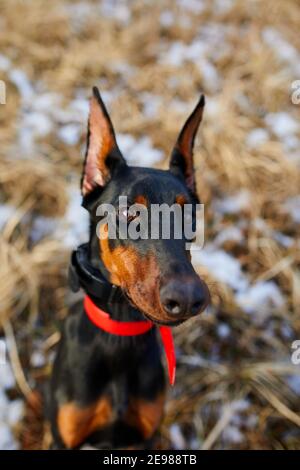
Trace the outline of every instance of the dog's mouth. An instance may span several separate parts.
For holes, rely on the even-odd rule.
[[[165,326],[174,327],[178,326],[188,320],[188,318],[180,320],[173,320],[163,321],[155,319],[154,319],[149,315],[144,312],[142,312],[146,319],[151,321],[153,323],[158,326]]]
[[[147,313],[136,304],[131,298],[128,291],[124,292],[124,293],[129,303],[136,309],[149,321],[158,326],[167,326],[174,327],[178,326],[187,320],[189,319],[187,318],[179,320],[159,320],[153,317],[148,313]]]

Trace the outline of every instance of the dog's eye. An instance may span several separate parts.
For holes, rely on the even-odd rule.
[[[133,211],[126,207],[127,208],[121,208],[119,212],[119,218],[123,219],[121,220],[126,220],[129,222],[135,219],[137,216],[138,215],[137,212]]]
[[[120,210],[120,215],[119,213],[120,217],[121,217],[125,219],[127,219],[128,215],[128,208],[124,208]]]

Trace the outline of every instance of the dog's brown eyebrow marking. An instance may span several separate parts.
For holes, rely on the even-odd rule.
[[[139,195],[135,197],[135,203],[140,204],[146,206],[147,206],[147,200],[146,196],[142,195]]]
[[[181,206],[185,206],[183,205],[187,203],[187,201],[186,196],[182,194],[180,194],[176,196],[175,202]]]

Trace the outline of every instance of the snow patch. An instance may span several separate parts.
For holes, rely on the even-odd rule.
[[[246,291],[237,293],[236,300],[239,306],[247,313],[256,313],[254,312],[266,313],[270,310],[278,308],[282,308],[284,305],[284,300],[281,292],[277,285],[272,281],[268,281],[266,282],[258,282],[249,287]]]
[[[276,113],[269,113],[265,118],[265,122],[276,136],[280,139],[284,139],[296,133],[299,129],[299,124],[291,115],[286,112],[280,112]]]
[[[294,392],[295,393],[299,396],[300,396],[300,375],[290,375],[292,376],[288,376],[287,379],[286,379],[289,386]]]
[[[61,141],[65,143],[67,145],[76,145],[78,142],[80,138],[80,131],[81,129],[79,125],[75,124],[69,124],[60,128],[58,132],[58,135]]]
[[[265,143],[269,140],[269,134],[267,130],[263,128],[255,128],[248,133],[246,140],[246,144],[249,148],[254,149]]]
[[[161,161],[163,157],[163,152],[157,149],[153,148],[151,141],[149,137],[143,137],[139,139],[134,139],[131,135],[125,134],[118,134],[118,144],[128,163],[132,165],[150,167],[157,163]]]
[[[194,14],[198,14],[204,11],[206,7],[206,5],[205,1],[201,0],[177,0],[177,5],[181,8],[186,10]]]
[[[175,424],[173,424],[170,428],[169,433],[170,431],[170,438],[175,449],[176,450],[181,450],[186,448],[186,442],[182,432],[179,425]]]
[[[201,250],[191,249],[192,257],[192,261],[194,264],[206,267],[215,278],[217,280],[224,283],[233,289],[238,291],[242,290],[244,291],[248,286],[248,282],[246,277],[242,271],[239,261],[224,251],[223,250],[215,249],[211,244]]]
[[[102,14],[108,18],[111,18],[123,25],[128,25],[131,19],[131,12],[128,5],[126,1],[122,0],[117,2],[113,2],[110,0],[103,0],[101,4],[101,10]]]
[[[15,214],[16,210],[17,209],[8,204],[0,204],[0,230],[2,229],[11,217]]]
[[[81,206],[82,198],[79,190],[73,186],[71,186],[68,191],[69,195],[69,203],[64,217],[59,221],[59,225],[55,233],[55,235],[58,239],[63,240],[64,245],[69,248],[74,248],[87,240],[89,223],[89,216],[88,211]]]
[[[202,27],[198,36],[191,43],[187,44],[181,41],[175,41],[165,47],[166,42],[162,51],[160,54],[159,62],[163,64],[168,64],[175,67],[182,67],[185,62],[189,61],[195,64],[198,68],[202,76],[205,85],[208,90],[212,92],[216,92],[221,88],[222,78],[214,64],[214,60],[219,59],[226,49],[225,45],[221,52],[219,45],[220,43],[225,44],[225,35],[228,29],[229,28],[218,26],[212,22]]]
[[[46,359],[44,355],[44,354],[37,350],[33,352],[30,359],[30,362],[32,366],[37,368],[42,367],[46,364]]]
[[[159,18],[161,26],[167,28],[173,25],[175,20],[174,17],[173,12],[172,12],[168,10],[163,10],[165,11],[162,11]]]
[[[244,436],[237,426],[232,425],[228,425],[223,432],[223,439],[224,439],[228,442],[235,444],[239,444],[243,442],[244,440]]]
[[[242,211],[242,210],[246,210],[250,208],[251,196],[250,192],[246,190],[241,190],[233,195],[222,199],[216,200],[213,202],[214,210],[222,214],[236,214]]]
[[[26,74],[22,70],[18,69],[14,69],[10,71],[9,76],[10,80],[17,88],[21,96],[23,102],[29,103],[31,99],[32,99],[34,95],[34,91],[31,83]]]
[[[228,337],[230,335],[231,329],[226,323],[219,323],[217,326],[217,333],[220,338],[224,339]]]
[[[294,222],[299,224],[300,222],[300,195],[298,195],[287,199],[285,203],[283,204],[283,208],[291,217],[294,221]]]
[[[273,50],[277,57],[279,61],[286,64],[293,72],[297,76],[300,72],[299,61],[300,63],[300,55],[295,47],[283,38],[282,34],[273,27],[266,27],[262,32],[262,37],[265,43]]]
[[[2,54],[0,54],[0,70],[5,72],[8,71],[11,65],[11,61],[7,57]]]
[[[217,236],[215,237],[214,242],[215,245],[220,246],[224,244],[224,243],[228,241],[232,241],[237,243],[241,243],[242,242],[244,238],[242,232],[240,228],[235,226],[230,226],[225,228],[221,228],[221,229]]]
[[[63,242],[67,248],[74,248],[87,240],[89,223],[89,216],[87,211],[81,206],[82,198],[79,189],[72,185],[71,185],[68,191],[69,195],[69,202],[64,216],[59,219],[41,216],[35,218],[32,228],[31,235],[31,240],[36,243],[43,238],[50,235]]]
[[[161,97],[152,94],[147,92],[145,92],[141,94],[141,100],[143,104],[143,115],[144,115],[148,118],[152,119],[156,116],[160,106],[162,102]]]
[[[219,13],[219,15],[227,13],[231,10],[235,2],[235,0],[214,0],[214,8],[213,6],[214,12],[218,15]]]

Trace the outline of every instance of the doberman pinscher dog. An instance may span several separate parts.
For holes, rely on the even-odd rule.
[[[126,207],[119,209],[118,202],[120,196],[126,196],[130,204],[137,203],[149,207],[153,204],[190,204],[193,208],[199,202],[196,187],[193,157],[194,140],[203,115],[204,103],[203,95],[181,130],[171,156],[168,170],[128,166],[120,151],[110,117],[97,88],[94,88],[90,104],[87,148],[81,184],[83,207],[90,211],[90,241],[73,252],[70,270],[72,290],[84,289],[86,296],[80,308],[66,316],[51,379],[49,412],[54,448],[77,449],[85,443],[101,449],[150,448],[163,415],[166,385],[157,330],[174,326],[202,312],[209,303],[209,290],[194,270],[184,237],[135,239],[118,237],[110,238],[107,224],[99,224],[98,206],[108,204],[118,208],[118,218],[127,224],[135,218]],[[170,348],[170,338],[165,334],[165,348]],[[174,366],[169,356],[169,373]]]

